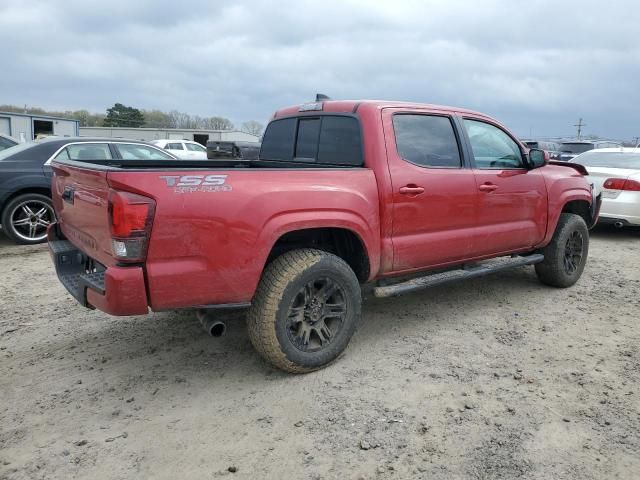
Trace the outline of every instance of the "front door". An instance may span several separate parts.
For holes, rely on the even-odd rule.
[[[519,144],[501,127],[479,118],[465,117],[462,121],[473,157],[475,181],[478,192],[478,201],[476,242],[473,256],[494,255],[526,249],[537,245],[545,237],[547,222],[547,194],[544,179],[539,170],[528,170]]]
[[[452,117],[441,112],[394,109],[383,109],[383,121],[388,161],[392,184],[393,218],[392,238],[394,254],[393,272],[401,272],[428,268],[464,260],[469,257],[473,249],[476,208],[478,193],[473,172],[464,159],[462,145]]]

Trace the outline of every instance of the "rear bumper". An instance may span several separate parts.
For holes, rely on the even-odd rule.
[[[623,191],[618,193],[617,197],[613,198],[604,198],[602,208],[600,214],[600,223],[615,223],[615,221],[621,221],[626,224],[633,225],[640,225],[640,192],[630,191]]]
[[[112,315],[122,316],[131,315],[139,315],[148,313],[148,304],[143,269],[139,266],[131,266],[121,267],[115,266],[106,268],[87,256],[70,242],[59,237],[54,226],[49,229],[49,249],[59,279],[72,296],[82,305],[91,309],[95,308]]]
[[[602,214],[598,220],[598,224],[621,224],[624,226],[640,226],[640,217],[628,217],[619,215],[609,214]]]

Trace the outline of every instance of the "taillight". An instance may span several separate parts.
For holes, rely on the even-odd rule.
[[[153,199],[132,193],[112,190],[109,195],[109,208],[110,228],[112,240],[112,250],[114,257],[121,261],[132,262],[139,262],[145,259],[150,234],[155,210],[155,203]]]
[[[640,191],[640,182],[633,180],[629,179],[617,178],[609,178],[604,182],[603,187],[607,189],[613,190],[634,191]]]

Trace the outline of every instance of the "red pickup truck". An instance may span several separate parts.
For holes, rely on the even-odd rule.
[[[225,328],[211,313],[215,307],[250,307],[247,318],[250,339],[263,358],[289,372],[308,372],[328,364],[345,349],[356,327],[361,311],[361,283],[374,282],[374,295],[388,296],[521,265],[533,265],[542,283],[563,288],[576,283],[586,264],[590,229],[598,217],[599,199],[585,179],[586,170],[579,165],[549,162],[541,150],[528,150],[506,128],[488,116],[465,109],[398,102],[326,100],[277,110],[265,132],[259,158],[250,162],[234,160],[99,160],[91,161],[53,160],[52,190],[57,222],[49,230],[50,249],[61,282],[82,305],[116,315],[136,315],[156,311],[188,308],[199,309],[199,317],[215,335]]]

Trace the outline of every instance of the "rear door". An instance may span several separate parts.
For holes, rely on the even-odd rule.
[[[452,115],[439,111],[393,109],[389,108],[382,111],[388,162],[392,182],[393,218],[392,238],[394,251],[393,270],[397,272],[420,269],[461,261],[469,257],[473,249],[478,194],[473,173],[465,161],[464,149]]]
[[[530,170],[526,167],[524,154],[518,142],[502,127],[483,118],[465,116],[461,121],[473,160],[473,170],[477,192],[477,222],[476,241],[473,252],[474,256],[495,255],[532,247],[542,241],[546,233],[547,219],[547,196],[544,178],[539,170]]]

